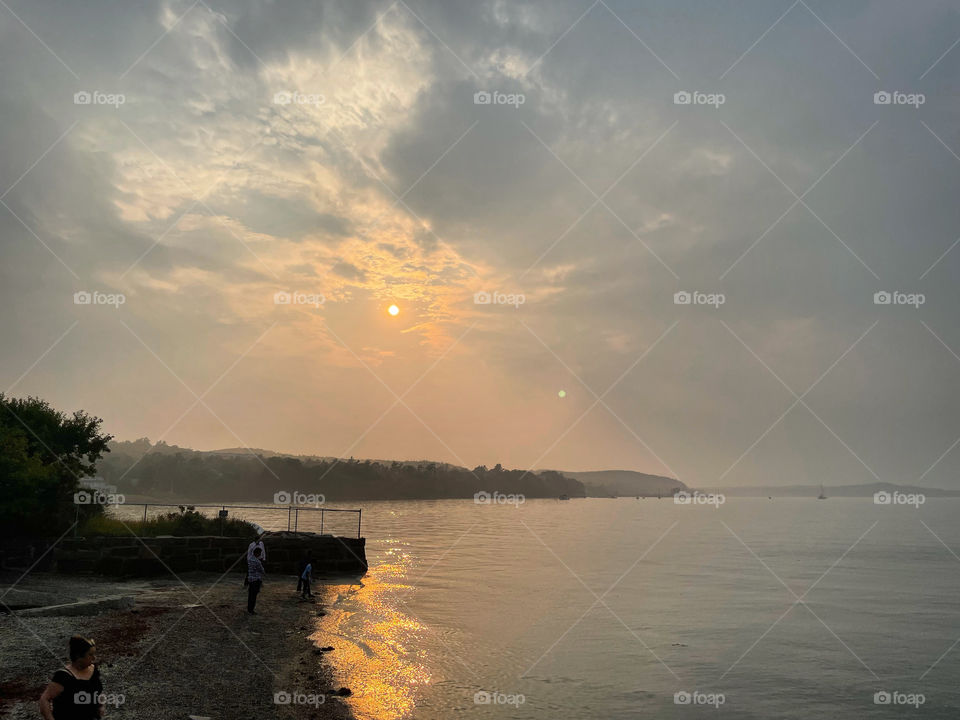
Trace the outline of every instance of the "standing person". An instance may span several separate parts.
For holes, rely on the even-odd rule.
[[[75,634],[69,641],[69,650],[70,662],[61,669],[56,670],[40,698],[39,704],[41,716],[46,720],[91,720],[104,717],[104,707],[102,703],[103,686],[96,660],[96,647],[94,641]]]
[[[303,578],[303,574],[306,567],[309,562],[309,553],[305,552],[298,565],[298,569],[297,573],[298,581],[296,591],[298,594],[302,592]]]
[[[258,547],[253,549],[253,556],[248,559],[248,597],[247,610],[249,614],[256,614],[255,607],[258,593],[260,592],[265,572],[262,562],[260,560],[261,549]]]
[[[266,553],[265,546],[261,538],[257,538],[250,543],[248,547],[247,554],[248,560],[253,554],[254,548],[259,548],[261,552],[261,561],[266,562]]]
[[[312,599],[313,596],[311,591],[312,569],[312,557],[308,557],[306,564],[302,573],[301,572],[302,590],[302,599]]]
[[[266,562],[266,557],[265,546],[261,538],[257,538],[250,543],[247,550],[247,563],[249,568],[251,559],[254,557],[254,550],[259,548],[261,553],[260,558],[261,562]],[[248,587],[250,579],[248,574],[244,579],[243,585]]]

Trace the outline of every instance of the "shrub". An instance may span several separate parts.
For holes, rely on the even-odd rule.
[[[191,506],[181,506],[180,512],[171,512],[146,520],[133,520],[127,521],[114,517],[103,515],[90,518],[82,527],[79,533],[85,537],[135,535],[145,537],[154,537],[162,535],[183,536],[211,535],[233,537],[256,538],[258,531],[251,523],[237,519],[223,519],[206,517]]]

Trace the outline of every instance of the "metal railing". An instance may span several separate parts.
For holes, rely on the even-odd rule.
[[[254,510],[262,512],[278,512],[287,511],[287,531],[298,533],[299,515],[301,511],[320,513],[320,534],[324,532],[326,518],[325,513],[352,513],[356,515],[356,522],[357,538],[361,538],[362,509],[339,509],[289,505],[261,506],[254,506],[223,504],[211,505],[182,503],[178,504],[150,503],[125,503],[122,507],[129,508],[143,506],[143,521],[146,522],[149,507],[168,508],[191,508],[195,509],[206,508],[218,510],[218,516],[221,522],[221,529],[223,520],[228,517],[231,510]]]

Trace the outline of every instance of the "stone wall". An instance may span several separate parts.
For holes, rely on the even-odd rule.
[[[31,568],[40,571],[45,571],[49,569],[52,563],[52,553],[46,552],[56,539],[8,538],[0,542],[0,570],[9,571],[25,571]]]
[[[53,551],[52,571],[70,574],[95,574],[124,577],[142,577],[194,571],[223,572],[231,570],[240,574],[246,570],[245,558],[250,539],[209,536],[136,538],[132,536],[121,537],[63,538]],[[267,554],[266,568],[268,575],[296,574],[302,557],[312,554],[315,574],[359,575],[367,571],[364,538],[347,538],[309,533],[267,532],[262,536]]]
[[[268,573],[296,573],[303,558],[307,555],[312,555],[315,574],[364,574],[368,568],[365,553],[365,538],[352,538],[301,532],[284,532],[267,532],[262,535],[267,555],[266,569]]]

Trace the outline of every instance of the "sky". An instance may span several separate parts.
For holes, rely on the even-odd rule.
[[[593,2],[212,0],[68,1],[2,0],[0,21],[0,392],[41,396],[62,410],[85,409],[119,439],[148,438],[200,449],[248,447],[295,453],[578,470],[623,468],[673,476],[693,486],[889,481],[960,489],[960,248],[960,97],[960,7],[944,1]]]

